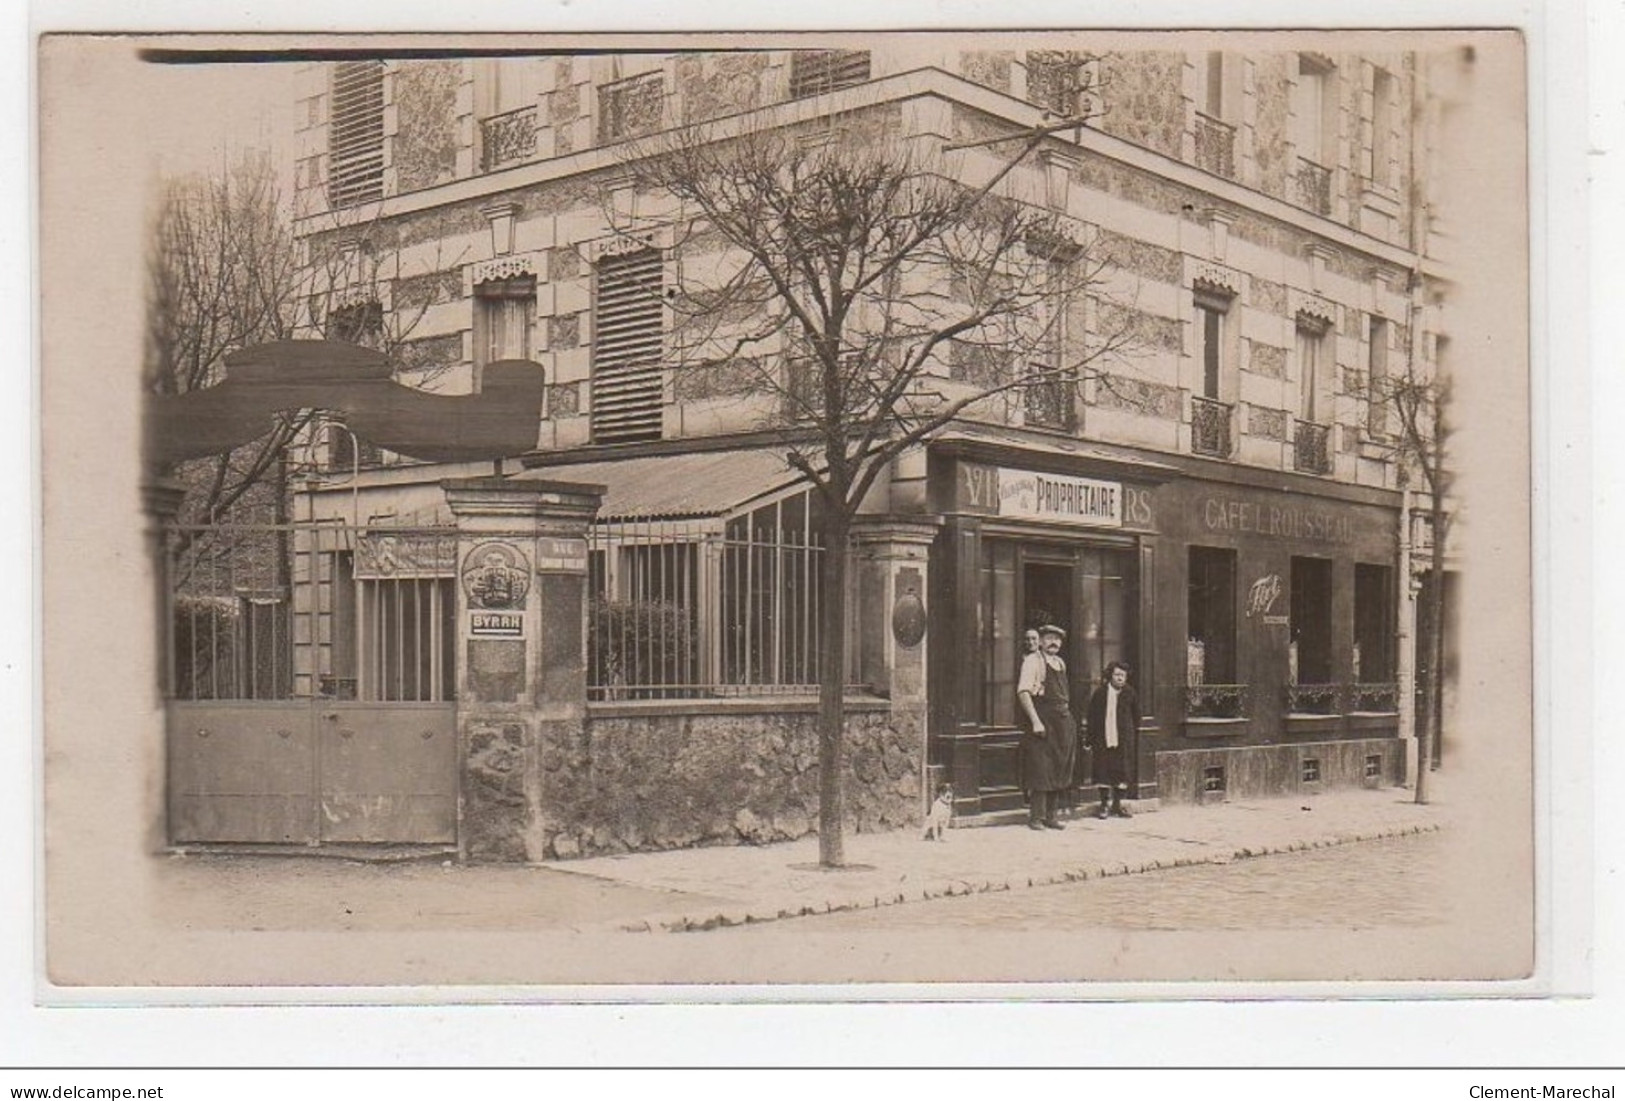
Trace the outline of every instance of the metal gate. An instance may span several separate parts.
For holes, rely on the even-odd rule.
[[[313,522],[175,528],[167,533],[168,609],[168,818],[171,843],[451,843],[456,840],[457,764],[455,729],[455,531],[432,528],[386,528]]]

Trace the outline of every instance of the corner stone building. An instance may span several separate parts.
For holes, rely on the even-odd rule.
[[[310,65],[300,110],[299,231],[348,331],[384,341],[405,380],[446,393],[468,392],[486,362],[523,357],[545,369],[545,404],[534,451],[508,466],[428,467],[366,452],[338,426],[329,431],[327,474],[308,483],[301,516],[442,530],[552,531],[532,545],[535,586],[520,625],[471,611],[377,619],[391,598],[362,532],[335,556],[335,575],[360,596],[323,597],[297,667],[361,701],[386,698],[389,650],[434,649],[457,674],[392,698],[453,700],[457,713],[455,841],[472,858],[515,859],[797,837],[816,823],[817,508],[768,430],[773,408],[727,368],[686,371],[650,289],[674,286],[703,247],[657,216],[612,228],[612,211],[661,211],[659,197],[629,193],[624,163],[667,129],[731,115],[747,129],[833,127],[876,116],[901,140],[969,143],[1085,114],[1089,123],[1051,134],[1011,177],[1017,194],[1056,210],[1109,256],[1114,294],[1063,304],[1068,342],[1108,328],[1134,333],[1133,346],[1076,388],[995,402],[897,462],[868,500],[853,545],[848,814],[859,831],[916,823],[936,782],[951,779],[961,815],[995,815],[1021,806],[1014,687],[1023,629],[1050,620],[1069,628],[1068,663],[1085,693],[1111,659],[1129,662],[1143,708],[1132,794],[1146,806],[1403,782],[1408,583],[1396,425],[1375,392],[1383,377],[1435,369],[1446,282],[1426,247],[1439,229],[1426,160],[1440,112],[1432,84],[1467,64],[1460,55],[1148,50],[1094,54],[1086,37],[877,36],[858,49],[347,61]],[[424,554],[411,583],[441,585],[447,609],[468,597],[453,555]]]

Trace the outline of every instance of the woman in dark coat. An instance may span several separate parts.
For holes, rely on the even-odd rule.
[[[1129,671],[1126,665],[1113,661],[1105,667],[1103,682],[1092,694],[1086,713],[1087,743],[1091,751],[1093,781],[1100,791],[1100,803],[1095,816],[1105,819],[1109,814],[1121,817],[1132,816],[1121,800],[1128,783],[1128,765],[1137,731],[1138,704],[1133,690],[1127,683]]]
[[[1021,740],[1024,783],[1029,797],[1029,829],[1064,829],[1057,816],[1060,794],[1071,784],[1076,728],[1070,709],[1070,691],[1065,662],[1058,654],[1066,633],[1059,627],[1048,625],[1040,628],[1041,652],[1029,654],[1023,661],[1016,692],[1026,721]]]

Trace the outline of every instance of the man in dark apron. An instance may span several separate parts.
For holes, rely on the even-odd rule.
[[[1061,793],[1071,784],[1076,730],[1070,707],[1070,689],[1065,662],[1059,654],[1066,632],[1058,626],[1046,625],[1040,628],[1041,650],[1024,658],[1016,690],[1025,721],[1021,742],[1024,783],[1029,799],[1029,829],[1064,829],[1057,816]]]

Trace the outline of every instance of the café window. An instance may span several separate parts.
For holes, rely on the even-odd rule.
[[[1301,686],[1331,684],[1334,680],[1332,661],[1332,562],[1326,558],[1292,557],[1290,567],[1290,683]]]
[[[1187,601],[1188,634],[1187,683],[1191,687],[1207,685],[1235,685],[1236,678],[1236,551],[1226,549],[1192,546],[1189,550],[1189,571]]]
[[[1393,571],[1390,566],[1363,564],[1355,564],[1353,657],[1352,679],[1356,684],[1379,685],[1394,681],[1394,610]]]

